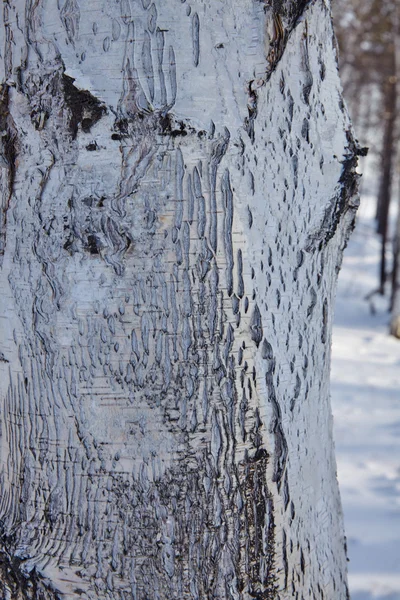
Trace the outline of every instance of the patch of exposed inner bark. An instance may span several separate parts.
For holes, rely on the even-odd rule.
[[[86,133],[90,132],[92,126],[99,121],[106,112],[106,107],[88,91],[76,88],[74,84],[74,78],[68,76],[63,73],[62,80],[65,100],[70,112],[70,118],[69,127],[74,140],[78,131],[78,126],[81,125],[83,131]]]

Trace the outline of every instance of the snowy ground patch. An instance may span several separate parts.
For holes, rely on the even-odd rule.
[[[346,252],[339,280],[333,336],[331,387],[338,474],[344,512],[349,558],[349,581],[352,600],[400,600],[400,342],[388,335],[389,314],[387,310],[387,300],[374,296],[369,303],[364,297],[376,288],[380,247],[379,240],[374,231],[374,205],[372,199],[362,198],[357,225]]]

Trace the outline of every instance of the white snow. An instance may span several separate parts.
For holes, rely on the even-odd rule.
[[[368,302],[364,297],[377,288],[380,245],[374,227],[374,201],[372,197],[362,197],[357,224],[347,249],[339,279],[333,338],[332,369],[331,386],[338,474],[344,512],[349,558],[349,581],[352,600],[400,600],[400,342],[388,335],[388,300],[375,294]]]

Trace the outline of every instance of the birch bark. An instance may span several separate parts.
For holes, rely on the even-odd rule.
[[[1,18],[1,209],[1,370],[0,585],[3,598],[146,600],[308,598],[330,600],[347,598],[345,545],[333,450],[329,382],[331,326],[336,277],[357,204],[356,146],[341,95],[328,1],[190,0],[4,0]]]

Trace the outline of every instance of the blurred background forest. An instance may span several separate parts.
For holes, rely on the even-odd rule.
[[[344,94],[360,145],[369,147],[368,156],[360,159],[361,183],[361,202],[354,231],[347,247],[339,276],[333,333],[331,388],[338,476],[344,512],[349,562],[349,585],[352,600],[400,600],[400,154],[399,150],[400,122],[400,0],[332,0]]]
[[[393,336],[400,337],[400,159],[398,148],[400,124],[399,112],[400,78],[400,0],[333,0],[332,4],[339,49],[339,61],[344,94],[360,144],[369,148],[368,168],[362,192],[376,195],[376,229],[381,241],[380,261],[377,285],[369,294],[389,295],[390,300],[391,322],[390,329]],[[397,218],[389,218],[396,210]]]

